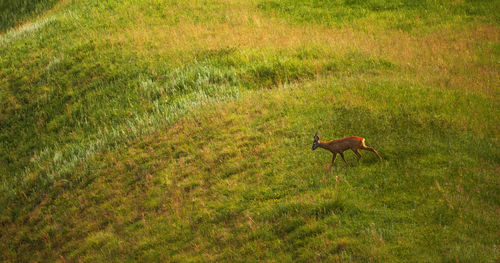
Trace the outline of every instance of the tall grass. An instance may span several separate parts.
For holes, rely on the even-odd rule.
[[[272,12],[298,23],[311,23],[329,26],[352,26],[362,28],[368,24],[374,22],[380,27],[406,31],[425,31],[448,25],[457,25],[465,22],[476,21],[498,24],[500,20],[500,16],[490,10],[500,8],[498,1],[434,1],[430,0],[418,1],[404,0],[406,1],[379,0],[359,1],[355,0],[341,1],[316,0],[296,1],[281,1],[269,0],[260,2],[258,7],[265,11]]]
[[[425,1],[417,2],[389,1],[108,1],[70,1],[56,7],[50,15],[0,35],[0,212],[2,259],[16,261],[44,260],[96,261],[113,260],[186,260],[235,261],[239,260],[322,261],[498,261],[498,222],[498,181],[494,175],[498,168],[499,107],[498,18],[495,1]],[[350,135],[364,136],[386,159],[380,163],[367,152],[359,165],[348,169],[338,162],[332,175],[324,172],[331,157],[325,152],[310,152],[309,138],[317,130],[323,140]],[[14,15],[24,22],[50,8],[52,2],[33,2],[35,12],[20,10]],[[348,154],[349,162],[354,163],[354,155]]]
[[[69,260],[97,261],[112,260],[192,260],[233,261],[243,257],[247,260],[315,261],[495,261],[499,256],[495,249],[498,239],[495,233],[499,226],[496,219],[499,194],[495,170],[500,154],[494,146],[495,139],[482,137],[471,133],[471,127],[455,125],[461,120],[456,107],[439,107],[438,98],[460,101],[466,96],[460,92],[432,90],[427,87],[352,76],[343,79],[327,78],[271,90],[252,91],[233,101],[211,104],[188,114],[169,129],[139,136],[120,149],[111,149],[92,157],[85,169],[77,169],[69,181],[60,180],[50,188],[52,197],[40,205],[45,211],[34,210],[21,217],[39,224],[11,225],[10,233],[27,238],[21,229],[33,229],[38,234],[22,244],[10,241],[10,251],[38,251],[41,258],[52,259],[60,255]],[[346,167],[341,161],[335,164],[333,173],[326,172],[331,158],[330,153],[310,150],[313,133],[318,130],[324,140],[355,134],[364,136],[383,156],[382,162],[368,152],[358,164],[353,153],[345,154],[354,167]],[[492,107],[487,100],[477,97],[462,107]],[[71,186],[72,178],[93,178],[83,185]],[[11,254],[12,258],[29,259],[28,254]],[[429,106],[435,106],[434,115],[427,115]],[[410,92],[390,92],[403,88]]]
[[[4,32],[10,28],[17,26],[22,23],[41,14],[48,9],[52,8],[59,1],[55,0],[3,0],[0,4],[0,32]]]

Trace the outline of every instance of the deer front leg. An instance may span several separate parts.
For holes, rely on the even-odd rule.
[[[337,153],[334,153],[333,156],[331,164],[329,171],[330,172],[331,172],[334,164],[335,159],[336,161]]]
[[[355,150],[351,150],[357,155],[358,159],[357,158],[358,164],[362,156],[358,149],[353,149]]]
[[[344,161],[348,167],[350,166],[346,160],[343,153],[341,153],[343,152],[339,153]]]

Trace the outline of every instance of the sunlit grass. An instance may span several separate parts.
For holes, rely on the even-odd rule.
[[[443,108],[427,99],[435,97],[449,97],[453,100],[463,100],[464,94],[452,91],[434,91],[424,87],[350,77],[339,80],[328,78],[269,91],[252,91],[234,101],[211,104],[188,114],[169,129],[133,139],[124,149],[106,151],[92,158],[88,167],[78,169],[68,178],[87,178],[86,186],[71,187],[67,181],[60,181],[51,188],[51,206],[41,204],[48,212],[43,219],[37,209],[27,214],[28,219],[45,221],[49,244],[69,259],[81,259],[88,261],[135,258],[140,261],[154,259],[233,261],[242,256],[249,260],[305,261],[310,260],[395,261],[456,260],[489,261],[498,257],[495,251],[497,222],[498,181],[495,172],[500,154],[493,144],[494,140],[472,136],[466,127],[454,127],[453,122],[461,118],[448,114],[456,112],[456,108]],[[362,136],[383,155],[383,162],[367,153],[357,165],[354,154],[347,152],[347,158],[355,166],[348,168],[341,162],[337,162],[332,173],[326,172],[331,156],[328,152],[310,151],[314,131],[319,131],[322,139],[331,139],[354,134]],[[434,115],[413,114],[426,111],[429,106],[435,106]],[[384,91],[399,88],[411,89],[409,93]],[[76,225],[61,232],[55,230],[70,223]],[[363,92],[364,84],[375,88],[373,92]],[[50,259],[55,251],[40,250]],[[397,102],[411,97],[415,98],[404,105]],[[489,108],[486,101],[471,103]]]
[[[18,23],[4,26],[0,41],[0,211],[2,259],[28,261],[36,259],[85,261],[124,260],[200,260],[219,261],[256,260],[305,261],[498,261],[498,181],[495,176],[500,158],[497,145],[499,134],[499,36],[497,2],[443,1],[402,2],[390,1],[143,1],[63,1],[17,15]],[[310,138],[317,130],[325,140],[351,135],[362,136],[383,155],[383,163],[367,152],[359,165],[348,169],[338,160],[332,174],[325,172],[331,156],[326,152],[310,152]],[[356,163],[352,154],[348,153],[349,162]]]
[[[41,14],[54,6],[59,0],[32,0],[28,1],[16,0],[3,0],[0,4],[0,32],[4,32],[10,28],[15,27],[21,24],[29,19]]]

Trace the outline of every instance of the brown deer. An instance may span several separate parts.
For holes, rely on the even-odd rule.
[[[328,142],[319,141],[318,133],[316,132],[313,143],[312,150],[314,150],[319,147],[328,150],[333,153],[333,157],[332,162],[330,168],[330,172],[333,167],[334,161],[339,153],[348,167],[349,165],[344,156],[343,152],[350,149],[356,154],[358,158],[358,163],[362,156],[358,150],[367,150],[372,152],[376,154],[381,161],[382,159],[376,150],[372,147],[368,147],[365,143],[365,139],[361,137],[353,136],[335,140]]]

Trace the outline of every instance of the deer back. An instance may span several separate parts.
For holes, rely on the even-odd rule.
[[[340,139],[335,140],[328,142],[328,149],[333,152],[337,152],[339,153],[349,149],[358,149],[362,146],[364,138],[356,136],[351,136],[353,137],[348,137]]]

